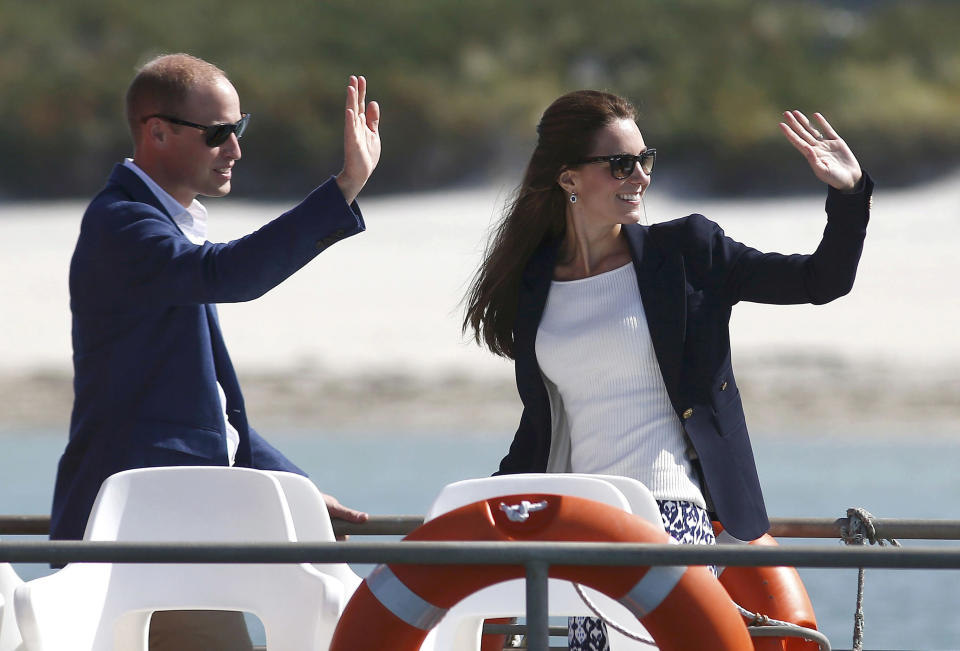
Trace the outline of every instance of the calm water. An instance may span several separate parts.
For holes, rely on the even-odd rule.
[[[960,473],[955,472],[960,453],[960,424],[902,426],[887,424],[874,435],[863,425],[855,437],[827,430],[797,430],[776,439],[754,431],[757,459],[770,513],[775,516],[841,517],[849,506],[863,506],[879,517],[943,518],[960,519]],[[412,433],[328,432],[318,436],[302,431],[274,432],[270,438],[310,473],[321,488],[338,496],[344,503],[376,513],[422,513],[442,485],[459,479],[489,475],[508,444],[507,435],[457,432]],[[960,590],[956,572],[869,570],[866,576],[866,647],[876,649],[960,649],[960,620],[955,616]],[[61,434],[48,431],[0,431],[4,452],[0,460],[0,513],[40,513],[48,511],[56,462],[62,445]],[[836,648],[849,648],[856,591],[856,570],[801,570],[822,628]],[[17,568],[26,579],[47,573],[44,567],[23,565]]]

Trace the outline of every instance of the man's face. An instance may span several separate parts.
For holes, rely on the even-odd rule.
[[[164,188],[185,207],[198,195],[217,197],[230,193],[233,167],[242,154],[236,134],[231,134],[225,142],[215,148],[206,145],[204,132],[199,129],[185,126],[170,125],[170,136],[164,158],[165,175],[168,181]],[[203,125],[235,123],[241,118],[238,94],[227,79],[220,79],[215,82],[194,89],[181,109],[181,114],[174,117]]]

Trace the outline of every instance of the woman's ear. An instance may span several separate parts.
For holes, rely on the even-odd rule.
[[[568,168],[564,168],[557,177],[557,184],[568,194],[575,193],[577,184],[577,175],[575,171]]]

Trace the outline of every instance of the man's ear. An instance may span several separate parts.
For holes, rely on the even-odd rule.
[[[577,182],[577,175],[575,171],[568,168],[564,168],[557,177],[557,184],[568,194],[576,192]]]
[[[144,139],[149,141],[155,145],[162,145],[166,140],[168,132],[163,121],[156,118],[152,118],[147,121],[142,130]]]

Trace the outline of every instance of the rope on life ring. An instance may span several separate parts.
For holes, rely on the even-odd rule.
[[[763,620],[776,620],[816,631],[817,623],[812,604],[797,570],[792,567],[757,567],[739,566],[721,568],[719,580],[733,601]],[[754,651],[817,651],[822,647],[817,642],[799,637],[786,636],[774,638],[754,637]],[[758,546],[778,546],[776,539],[767,534],[747,544]],[[723,535],[723,526],[714,521],[714,530],[720,544],[730,535]],[[749,625],[760,625],[763,621],[756,621]]]
[[[639,619],[662,651],[708,648],[720,651],[750,651],[754,648],[742,618],[718,581],[705,566],[550,566],[550,576],[586,585],[617,599]],[[448,609],[470,594],[489,585],[524,576],[524,567],[504,565],[421,565],[396,564],[378,566],[357,589],[340,618],[328,651],[382,650],[413,651],[419,649],[429,630],[440,621]],[[461,507],[424,524],[404,539],[412,541],[443,541],[447,540],[504,541],[644,542],[668,544],[668,535],[644,520],[606,504],[571,496],[536,494],[502,496]],[[527,502],[527,508],[508,508]]]

